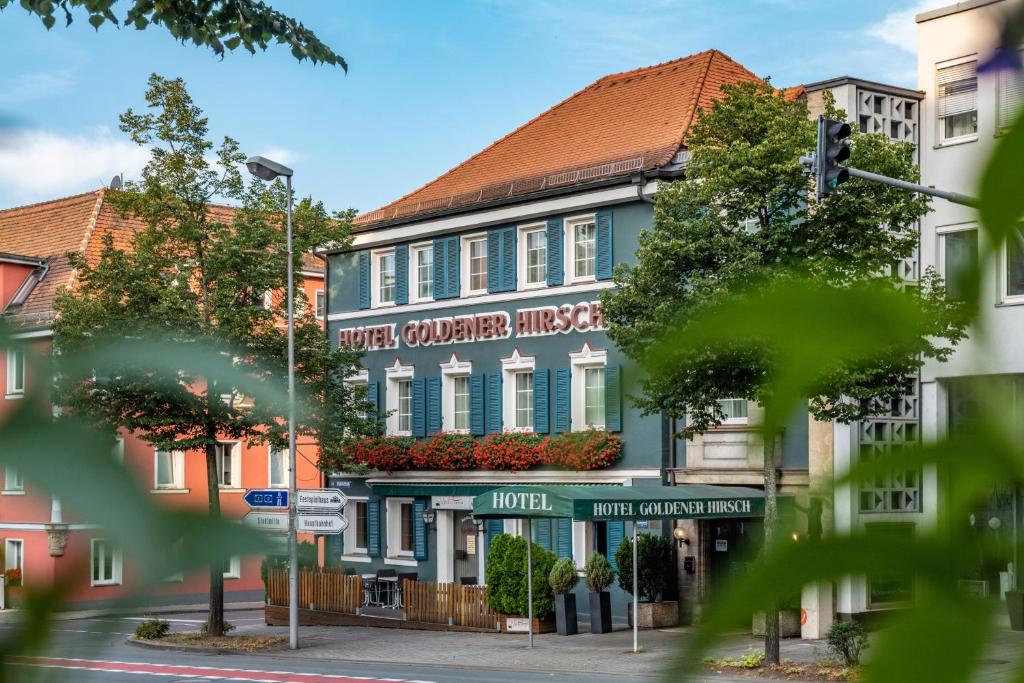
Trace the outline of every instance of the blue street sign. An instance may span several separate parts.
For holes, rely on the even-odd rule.
[[[288,497],[288,491],[280,489],[248,489],[242,499],[251,507],[268,508],[287,508],[289,504]]]

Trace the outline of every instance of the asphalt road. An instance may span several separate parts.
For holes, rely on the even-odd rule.
[[[654,683],[657,679],[647,676],[602,675],[581,671],[577,674],[512,671],[505,669],[327,661],[266,654],[225,655],[188,653],[145,649],[128,645],[124,642],[143,617],[103,617],[55,622],[51,629],[49,645],[40,657],[15,660],[11,665],[9,680],[28,683],[47,682],[161,682],[217,680],[234,681],[262,681],[268,683],[368,683],[379,681],[419,683],[486,683],[548,681],[583,682]],[[173,631],[194,630],[202,623],[202,614],[160,615],[171,622]],[[240,627],[262,621],[261,611],[228,612],[226,620]],[[0,635],[19,627],[9,624],[0,624]]]

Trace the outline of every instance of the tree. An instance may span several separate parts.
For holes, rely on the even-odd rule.
[[[141,31],[152,25],[160,25],[167,29],[176,40],[210,48],[217,55],[223,57],[225,51],[243,47],[252,54],[258,48],[264,51],[272,40],[289,46],[294,57],[300,61],[308,58],[315,64],[320,62],[340,67],[347,71],[347,63],[301,23],[256,0],[176,0],[172,2],[157,0],[124,0],[129,6],[121,19],[113,12],[118,0],[48,0],[33,2],[23,1],[19,4],[30,13],[38,15],[48,31],[56,24],[58,9],[62,11],[67,25],[72,23],[75,11],[81,9],[86,13],[89,23],[96,29],[108,22],[118,26],[131,26]],[[0,0],[0,11],[7,8],[14,0]]]
[[[685,141],[692,155],[684,180],[662,186],[657,193],[652,229],[641,234],[636,265],[617,267],[614,288],[602,296],[610,339],[647,370],[634,401],[647,413],[661,412],[687,422],[681,432],[687,437],[707,431],[724,420],[720,400],[741,398],[771,406],[775,383],[772,347],[748,337],[686,350],[665,341],[697,332],[689,326],[703,314],[743,292],[769,293],[809,280],[841,290],[864,286],[906,287],[928,314],[929,328],[912,342],[881,349],[870,363],[837,363],[827,368],[806,394],[810,412],[818,419],[850,422],[883,412],[906,392],[908,376],[915,374],[926,358],[945,359],[965,332],[966,306],[946,298],[940,277],[929,270],[914,287],[906,285],[893,270],[896,263],[913,254],[918,238],[915,222],[928,211],[927,198],[853,177],[838,194],[816,202],[798,157],[814,148],[815,128],[803,99],[789,99],[765,82],[723,86],[723,97],[701,114]],[[910,143],[895,143],[878,134],[855,134],[852,139],[851,166],[913,181],[918,177]],[[777,511],[775,497],[779,430],[789,416],[767,412],[763,431],[765,490],[765,553],[771,551]],[[765,653],[769,662],[778,660],[777,618],[769,614]],[[831,118],[846,118],[827,101]]]
[[[70,359],[60,374],[57,403],[104,426],[134,431],[159,449],[205,453],[210,517],[220,517],[216,443],[225,438],[287,446],[285,380],[287,369],[286,332],[281,323],[288,309],[285,295],[287,254],[283,215],[285,192],[280,183],[244,182],[239,169],[245,158],[235,141],[226,137],[217,148],[207,138],[207,121],[192,101],[182,80],[152,75],[146,95],[149,111],[123,113],[119,124],[135,143],[153,147],[139,183],[127,183],[124,191],[108,191],[107,198],[119,212],[142,223],[126,250],[107,235],[99,261],[91,263],[82,255],[69,255],[77,274],[74,287],[58,294],[53,339],[60,358]],[[296,331],[297,434],[316,437],[321,451],[339,459],[342,433],[359,433],[369,427],[359,414],[368,410],[364,392],[355,396],[342,379],[357,371],[360,355],[349,349],[332,350],[301,288],[296,288]],[[294,212],[294,267],[300,271],[302,254],[327,244],[344,245],[349,240],[351,211],[331,218],[320,204],[304,198]],[[182,349],[181,369],[157,369],[131,360],[132,354],[85,374],[70,361],[77,353],[105,343],[145,345],[155,340]],[[189,365],[188,349],[207,347],[228,358],[254,382],[244,388],[205,366]],[[223,627],[223,569],[215,564],[211,569],[209,633],[220,634]],[[211,203],[215,198],[236,201],[237,209]]]

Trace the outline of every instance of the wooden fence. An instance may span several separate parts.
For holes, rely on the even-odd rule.
[[[402,580],[402,610],[408,620],[456,626],[490,629],[497,629],[499,616],[487,605],[486,586],[467,586],[451,583],[439,583]],[[363,589],[361,576],[347,575],[340,569],[300,569],[298,591],[300,608],[321,611],[356,614],[363,603]],[[287,569],[271,569],[267,573],[266,587],[269,604],[273,606],[287,606],[289,598]]]

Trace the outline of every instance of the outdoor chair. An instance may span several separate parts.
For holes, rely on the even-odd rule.
[[[465,577],[460,577],[459,584],[465,586],[470,586],[477,585],[477,576],[467,576],[469,577],[463,576]]]
[[[418,580],[418,572],[406,572],[397,574],[397,582],[396,586],[397,592],[397,598],[396,603],[399,608],[404,608],[405,606],[403,589],[405,580],[414,581]]]
[[[378,589],[381,593],[379,603],[383,606],[398,609],[397,596],[398,575],[396,570],[392,569],[379,569],[376,574],[376,581],[378,585]]]

